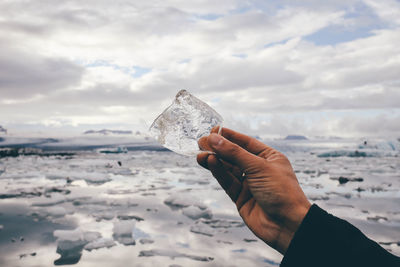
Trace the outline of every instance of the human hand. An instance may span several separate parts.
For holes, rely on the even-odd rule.
[[[284,255],[295,233],[309,209],[311,205],[304,194],[299,184],[289,161],[286,156],[274,149],[269,147],[258,140],[226,128],[222,129],[221,135],[217,134],[219,127],[214,127],[210,135],[199,140],[199,145],[203,150],[214,151],[216,155],[205,152],[198,154],[197,159],[199,164],[210,171],[235,204],[241,217],[253,233],[269,245]]]

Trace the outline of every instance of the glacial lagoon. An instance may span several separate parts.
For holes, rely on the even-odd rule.
[[[209,172],[197,165],[194,157],[183,156],[149,143],[123,143],[104,141],[106,146],[97,145],[87,140],[74,144],[58,140],[10,141],[4,140],[0,162],[0,266],[51,266],[55,265],[100,266],[278,266],[283,257],[254,236],[243,223],[233,204]],[[284,152],[290,159],[303,189],[310,200],[332,213],[351,222],[358,227],[368,236],[396,255],[400,256],[400,160],[398,141],[376,141],[377,145],[361,147],[358,140],[330,140],[304,141],[265,140],[266,143]]]

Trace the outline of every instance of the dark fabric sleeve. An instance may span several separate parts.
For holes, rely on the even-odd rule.
[[[314,204],[311,207],[293,238],[285,254],[280,266],[283,267],[312,267],[316,266],[321,267],[333,266],[338,267],[353,267],[357,266],[368,267],[400,267],[400,258],[393,255],[388,252],[375,242],[366,237],[361,231],[346,221],[329,214],[325,211]]]

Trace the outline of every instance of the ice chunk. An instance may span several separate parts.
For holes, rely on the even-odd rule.
[[[54,265],[69,265],[78,263],[82,255],[83,248],[90,251],[90,250],[95,249],[102,247],[110,247],[112,243],[108,240],[101,238],[101,234],[98,232],[86,231],[85,233],[81,228],[77,228],[73,230],[55,230],[52,235],[57,238],[57,253],[60,254],[60,258],[54,261]]]
[[[187,195],[179,195],[175,194],[170,196],[166,199],[164,201],[165,204],[174,209],[178,209],[191,206],[195,206],[203,210],[207,208],[205,205],[195,198]]]
[[[223,120],[219,114],[207,104],[193,96],[185,90],[180,90],[176,96],[172,104],[161,114],[154,121],[150,128],[150,134],[157,139],[160,144],[169,149],[177,153],[190,156],[195,155],[199,152],[197,141],[202,136],[208,135],[213,127],[222,124]]]
[[[98,232],[90,231],[88,231],[83,233],[83,237],[86,242],[92,242],[96,240],[97,239],[101,238],[101,234]]]
[[[51,206],[53,207],[49,207],[47,210],[48,215],[53,217],[56,218],[64,217],[67,213],[66,209],[64,207],[58,206]]]
[[[246,225],[242,222],[244,221],[229,220],[221,219],[215,219],[213,220],[203,220],[202,223],[206,224],[213,228],[227,228],[238,227],[242,227]]]
[[[133,233],[135,225],[135,221],[122,221],[118,222],[115,222],[114,225],[113,230],[113,234],[114,240],[115,240],[124,245],[135,245],[135,241],[133,237]]]
[[[143,238],[142,240],[141,238],[139,242],[142,244],[150,244],[154,243],[154,240],[146,238]]]
[[[144,219],[138,216],[134,215],[120,214],[122,215],[118,215],[117,218],[121,220],[130,220],[143,221]]]
[[[54,261],[54,265],[76,264],[80,260],[82,253],[83,246],[87,243],[84,239],[84,235],[81,229],[78,228],[74,230],[57,230],[53,232],[54,237],[56,237],[58,242],[57,243],[57,253],[60,254],[60,258]]]
[[[54,261],[54,265],[70,265],[78,263],[82,255],[82,250],[85,244],[86,243],[82,240],[81,239],[74,241],[64,240],[58,241],[56,253],[60,254],[60,258]]]
[[[212,237],[215,233],[215,231],[207,226],[202,224],[197,224],[190,227],[190,231],[194,233],[203,235]]]
[[[151,250],[146,250],[140,251],[139,256],[140,257],[144,257],[163,256],[169,257],[172,259],[180,257],[184,258],[188,258],[193,260],[198,261],[208,262],[213,260],[213,258],[211,257],[192,255],[184,253],[181,253],[177,251],[162,249],[153,249]]]
[[[89,231],[83,231],[79,228],[77,228],[73,230],[56,230],[53,232],[53,236],[57,238],[58,241],[82,241],[85,243],[91,242],[97,239],[101,238],[101,234],[99,232]]]
[[[112,220],[115,216],[114,212],[110,211],[101,211],[97,213],[92,214],[94,215],[92,216],[96,218],[96,221],[101,222],[99,221],[106,220]]]
[[[201,218],[210,219],[212,218],[212,214],[210,210],[206,209],[207,210],[203,210],[195,206],[191,206],[184,208],[182,211],[184,215],[194,220],[200,219]]]
[[[66,198],[62,195],[58,194],[54,194],[50,197],[52,198],[40,198],[39,200],[35,201],[33,201],[31,205],[34,206],[38,206],[42,207],[53,206],[59,204],[60,204],[66,201]]]
[[[103,247],[109,248],[116,245],[116,244],[113,239],[107,238],[99,238],[89,243],[84,246],[84,249],[90,251],[96,249],[105,248]]]
[[[73,241],[84,240],[84,238],[82,230],[78,228],[77,228],[73,230],[56,230],[53,232],[53,236],[57,238],[58,240],[67,241]]]

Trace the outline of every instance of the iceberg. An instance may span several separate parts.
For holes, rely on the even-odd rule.
[[[172,104],[161,114],[154,121],[149,130],[151,135],[163,146],[179,154],[190,156],[193,156],[200,152],[197,142],[198,139],[209,134],[212,128],[217,125],[221,126],[223,119],[217,112],[204,102],[195,97],[185,90],[181,90],[177,94]]]

